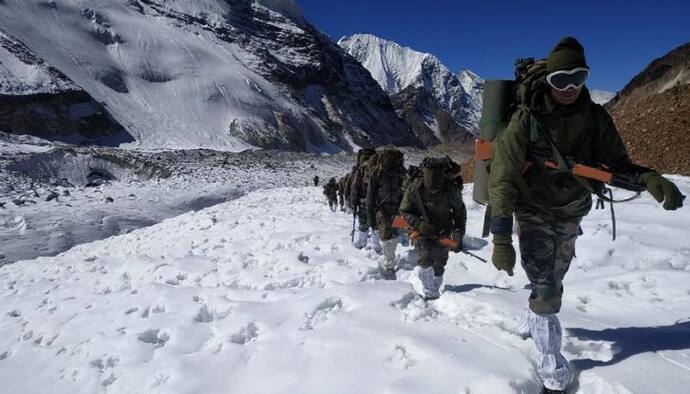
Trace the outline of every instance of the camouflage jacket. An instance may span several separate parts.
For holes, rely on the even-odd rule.
[[[425,190],[423,178],[416,178],[405,191],[399,210],[408,223],[416,227],[422,220],[426,220],[438,230],[438,235],[450,235],[454,230],[465,235],[467,211],[462,198],[462,187],[449,179],[438,193],[431,193]]]
[[[610,116],[603,107],[592,102],[586,88],[575,103],[568,107],[557,107],[546,92],[544,114],[536,115],[526,107],[520,107],[513,115],[505,131],[495,140],[489,182],[489,197],[493,217],[510,217],[516,209],[540,212],[553,217],[567,218],[585,216],[591,208],[592,199],[589,191],[568,172],[533,164],[525,173],[521,174],[532,151],[552,151],[551,146],[543,133],[549,136],[562,156],[590,166],[606,165],[616,172],[638,175],[650,169],[632,164],[615,126]],[[524,180],[522,189],[518,176]]]
[[[367,212],[367,216],[370,227],[376,227],[376,221],[377,213],[380,212],[387,217],[391,217],[397,214],[403,195],[403,185],[406,175],[404,167],[398,167],[400,168],[384,169],[378,173],[374,172],[370,173],[367,191],[367,198],[366,202]]]
[[[350,192],[350,201],[351,205],[355,206],[359,206],[365,204],[366,202],[367,189],[369,180],[369,168],[367,164],[361,164],[355,168],[352,178]]]

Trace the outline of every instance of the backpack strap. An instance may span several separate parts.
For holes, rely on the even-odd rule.
[[[541,126],[542,122],[531,112],[530,112],[532,120],[531,125],[532,129],[542,138],[548,143],[551,148],[553,155],[560,170],[562,171],[571,173],[568,163],[558,150],[553,140],[548,133],[544,132]],[[640,193],[638,192],[635,196],[621,200],[615,200],[604,195],[601,190],[598,190],[594,187],[589,179],[572,174],[573,178],[588,191],[592,194],[594,194],[601,200],[611,203],[618,203],[631,201],[639,197]]]

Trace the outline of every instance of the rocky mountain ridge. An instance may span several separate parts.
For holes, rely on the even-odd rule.
[[[436,57],[428,53],[423,53],[371,34],[357,34],[339,39],[338,44],[363,65],[384,90],[391,96],[397,112],[412,128],[416,135],[426,144],[442,143],[452,143],[468,140],[478,132],[478,125],[481,109],[481,98],[483,91],[483,80],[476,74],[468,70],[457,73],[453,73]]]
[[[607,106],[633,160],[665,173],[690,175],[690,42],[672,50],[665,55],[653,61],[639,74],[628,83]]]
[[[36,0],[5,0],[0,5],[0,26],[22,41],[38,57],[44,59],[107,107],[113,118],[120,122],[137,142],[130,146],[146,148],[209,148],[235,151],[255,147],[326,153],[352,150],[360,146],[399,145],[420,145],[419,140],[395,114],[389,98],[361,65],[305,20],[294,0],[200,0],[192,2],[179,0],[66,0],[59,2]]]

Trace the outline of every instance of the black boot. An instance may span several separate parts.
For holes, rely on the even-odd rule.
[[[567,392],[564,390],[554,390],[544,387],[542,393],[543,394],[564,394]]]

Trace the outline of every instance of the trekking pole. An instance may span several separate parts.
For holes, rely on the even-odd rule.
[[[479,260],[484,263],[487,263],[487,260],[473,253],[466,250],[461,250],[462,253],[470,256],[475,258],[475,259]]]

